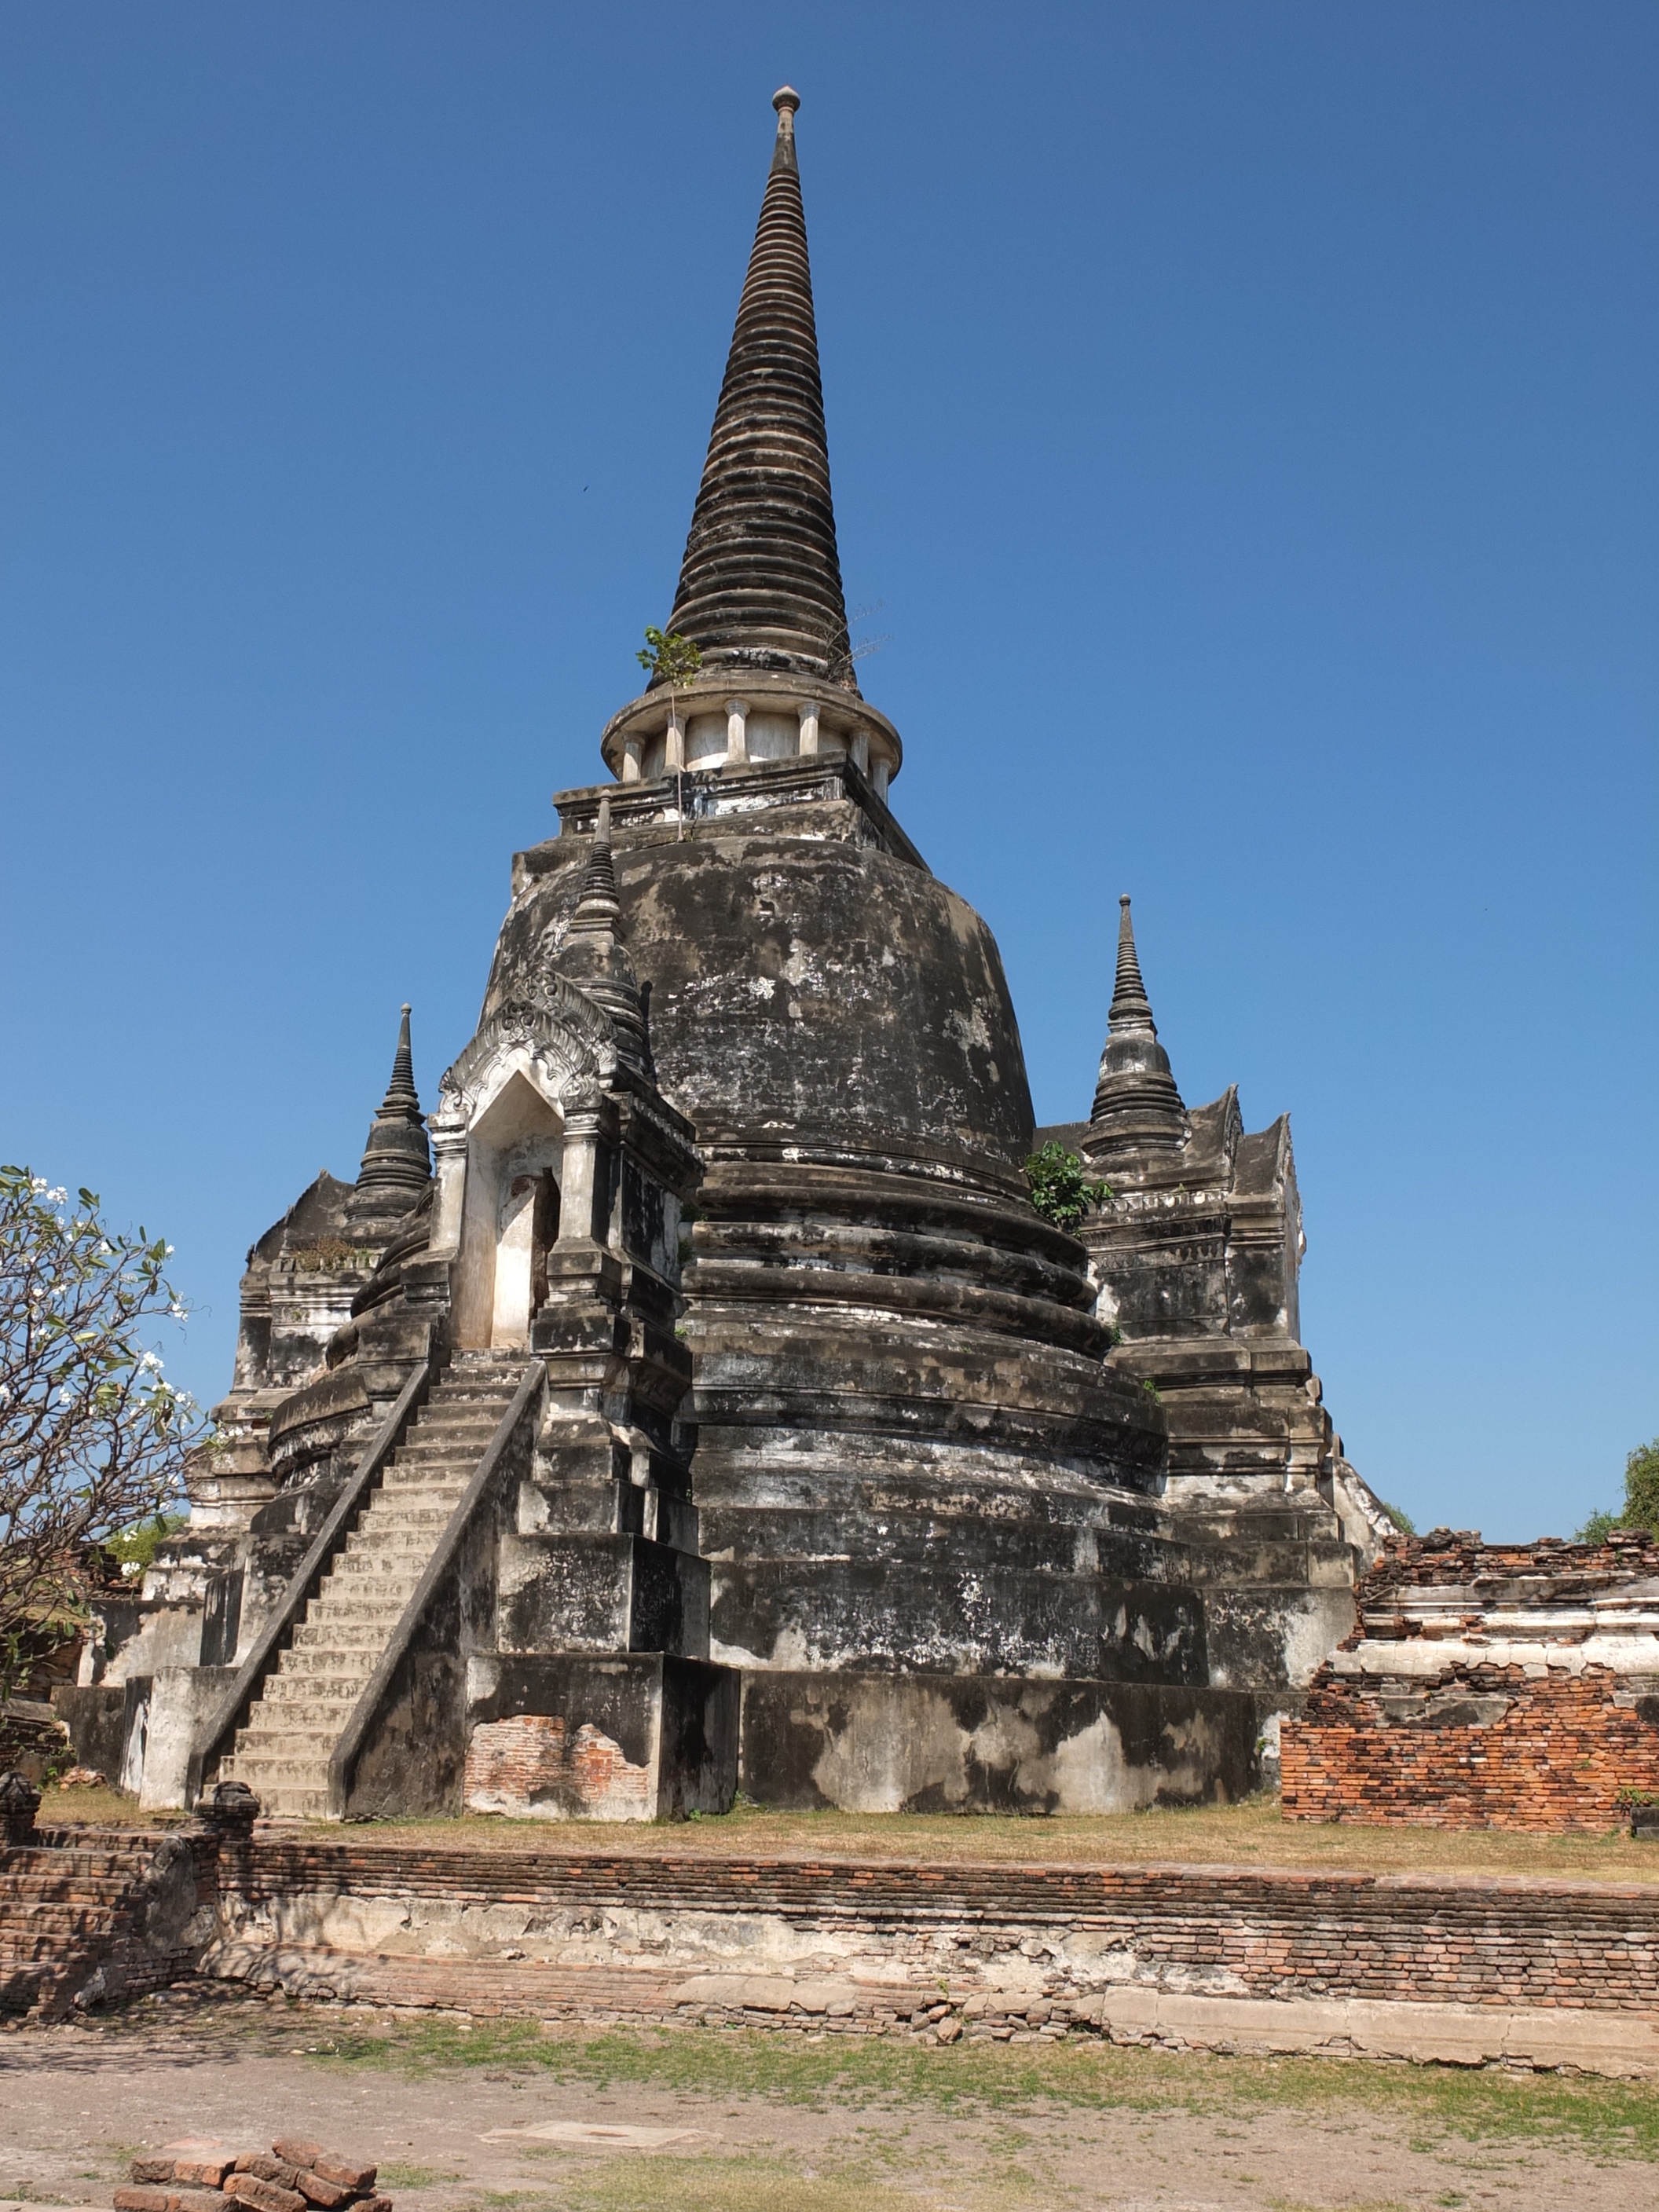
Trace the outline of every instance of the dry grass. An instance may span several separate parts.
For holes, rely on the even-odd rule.
[[[111,1788],[76,1787],[67,1790],[50,1784],[42,1785],[38,1820],[41,1827],[75,1825],[135,1828],[160,1827],[179,1825],[185,1817],[176,1812],[141,1811],[136,1798]]]
[[[555,1854],[914,1860],[931,1863],[1220,1864],[1386,1873],[1455,1874],[1659,1883],[1659,1844],[1633,1841],[1626,1832],[1539,1837],[1483,1831],[1286,1822],[1273,1798],[1259,1797],[1243,1804],[1107,1816],[1017,1817],[781,1813],[742,1805],[729,1815],[675,1824],[571,1824],[473,1816],[446,1820],[385,1821],[349,1831],[353,1841]],[[132,1801],[112,1791],[47,1792],[41,1820],[131,1826],[176,1820],[179,1815],[142,1815]],[[306,1823],[302,1832],[337,1837],[338,1828]]]

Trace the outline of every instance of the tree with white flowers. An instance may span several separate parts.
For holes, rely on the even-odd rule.
[[[167,1384],[150,1337],[158,1321],[182,1321],[185,1311],[166,1277],[171,1247],[141,1230],[133,1237],[104,1224],[96,1194],[81,1188],[75,1201],[24,1167],[0,1166],[0,1703],[11,1695],[27,1672],[30,1656],[59,1624],[86,1618],[112,1565],[105,1544],[180,1500],[185,1456],[206,1438],[206,1426],[191,1398]]]

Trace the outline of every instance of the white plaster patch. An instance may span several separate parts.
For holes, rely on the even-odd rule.
[[[948,1016],[943,1026],[954,1037],[965,1053],[974,1048],[989,1051],[991,1039],[981,1007],[975,1003],[970,1015],[964,1016],[959,1010]]]
[[[718,2139],[708,2131],[696,2129],[672,2129],[560,2120],[524,2127],[495,2129],[480,2136],[481,2141],[493,2142],[523,2141],[563,2144],[583,2148],[651,2150]]]

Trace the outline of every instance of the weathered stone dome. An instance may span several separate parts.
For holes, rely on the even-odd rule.
[[[765,1146],[769,1137],[842,1154],[879,1156],[1000,1181],[1030,1153],[1033,1120],[1021,1044],[1000,955],[988,927],[967,903],[927,872],[852,835],[787,836],[770,814],[698,824],[690,837],[661,829],[618,844],[613,855],[629,955],[650,988],[649,1030],[653,1060],[666,1096],[696,1123],[703,1146]],[[532,989],[538,965],[563,942],[588,844],[562,839],[525,857],[527,883],[502,932],[484,1012]],[[838,829],[850,832],[854,809],[843,805]]]

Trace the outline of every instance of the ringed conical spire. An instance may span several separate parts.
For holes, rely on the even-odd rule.
[[[1137,958],[1128,894],[1121,897],[1114,994],[1091,1121],[1090,1158],[1139,1149],[1176,1150],[1185,1143],[1188,1133],[1185,1109],[1158,1035]]]
[[[668,629],[696,641],[709,666],[772,668],[827,679],[856,694],[836,534],[806,234],[793,130],[799,95],[786,85],[773,98],[779,118],[770,170]]]
[[[391,1077],[384,1098],[372,1121],[357,1180],[357,1193],[380,1210],[389,1209],[401,1198],[406,1207],[423,1193],[430,1176],[430,1156],[426,1130],[413,1075],[410,1005],[402,1006],[398,1039]]]
[[[593,843],[581,880],[578,901],[557,958],[558,969],[603,1009],[614,1023],[620,1055],[638,1067],[648,1065],[649,1051],[641,988],[622,937],[622,909],[617,886],[612,854],[610,800],[600,799]]]

